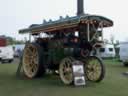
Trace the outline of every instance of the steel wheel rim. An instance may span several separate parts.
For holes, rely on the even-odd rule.
[[[93,58],[89,59],[88,60],[88,61],[86,65],[85,66],[86,75],[89,80],[93,81],[97,81],[100,77],[102,73],[102,69],[101,62],[98,61],[100,60]]]
[[[38,53],[37,49],[34,45],[30,44],[26,46],[24,50],[23,59],[23,69],[26,76],[27,74],[27,77],[32,78],[35,76],[38,70],[38,65],[39,67],[38,62]]]
[[[59,69],[61,80],[66,84],[71,84],[73,82],[73,78],[72,67],[72,62],[71,58],[65,58],[65,60],[64,58],[60,64]]]

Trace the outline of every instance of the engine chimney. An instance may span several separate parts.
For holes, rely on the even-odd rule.
[[[84,13],[84,1],[82,0],[77,0],[77,16],[85,14]]]

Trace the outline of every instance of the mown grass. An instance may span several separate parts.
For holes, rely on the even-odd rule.
[[[62,83],[58,76],[53,76],[47,75],[41,78],[37,79],[31,80],[24,78],[17,78],[16,75],[16,71],[18,64],[1,64],[0,67],[0,96],[128,96],[128,77],[123,76],[122,73],[128,71],[128,68],[122,66],[121,63],[114,60],[105,60],[104,62],[106,66],[106,74],[105,78],[102,82],[98,83],[95,83],[87,82],[87,86],[83,87],[81,87],[67,86]]]

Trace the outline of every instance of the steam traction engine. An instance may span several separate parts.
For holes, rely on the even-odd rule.
[[[39,77],[45,74],[46,70],[48,69],[54,71],[58,70],[61,80],[66,84],[71,84],[73,81],[72,63],[76,60],[78,60],[84,63],[85,73],[86,76],[88,80],[95,82],[99,82],[103,79],[105,74],[105,70],[104,66],[102,62],[99,58],[95,56],[96,54],[96,49],[102,46],[103,41],[103,37],[102,32],[103,32],[103,28],[107,27],[111,27],[114,23],[112,21],[104,17],[95,15],[85,14],[84,15],[83,8],[83,0],[78,0],[78,9],[77,16],[72,17],[66,16],[66,18],[60,18],[59,20],[55,21],[44,22],[43,24],[33,24],[28,28],[20,30],[19,33],[22,34],[28,33],[34,37],[36,37],[35,38],[34,42],[30,42],[26,44],[23,55],[22,62],[24,73],[27,77],[33,79],[31,78]]]

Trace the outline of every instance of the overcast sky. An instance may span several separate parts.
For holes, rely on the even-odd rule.
[[[48,20],[51,19],[55,20],[59,18],[59,16],[66,16],[67,13],[69,16],[73,16],[76,15],[76,4],[77,0],[0,0],[0,35],[6,35],[16,37],[16,39],[21,39],[25,38],[23,36],[18,34],[18,30],[24,28],[25,28],[32,24],[39,24],[43,22],[43,18],[44,19]],[[128,1],[126,0],[84,0],[85,4],[84,5],[85,9],[85,13],[101,15],[111,19],[114,21],[114,25],[113,27],[106,30],[105,30],[104,34],[104,38],[110,39],[110,35],[114,35],[115,39],[118,40],[122,41],[126,40],[128,41],[128,17],[127,8],[128,10]]]

